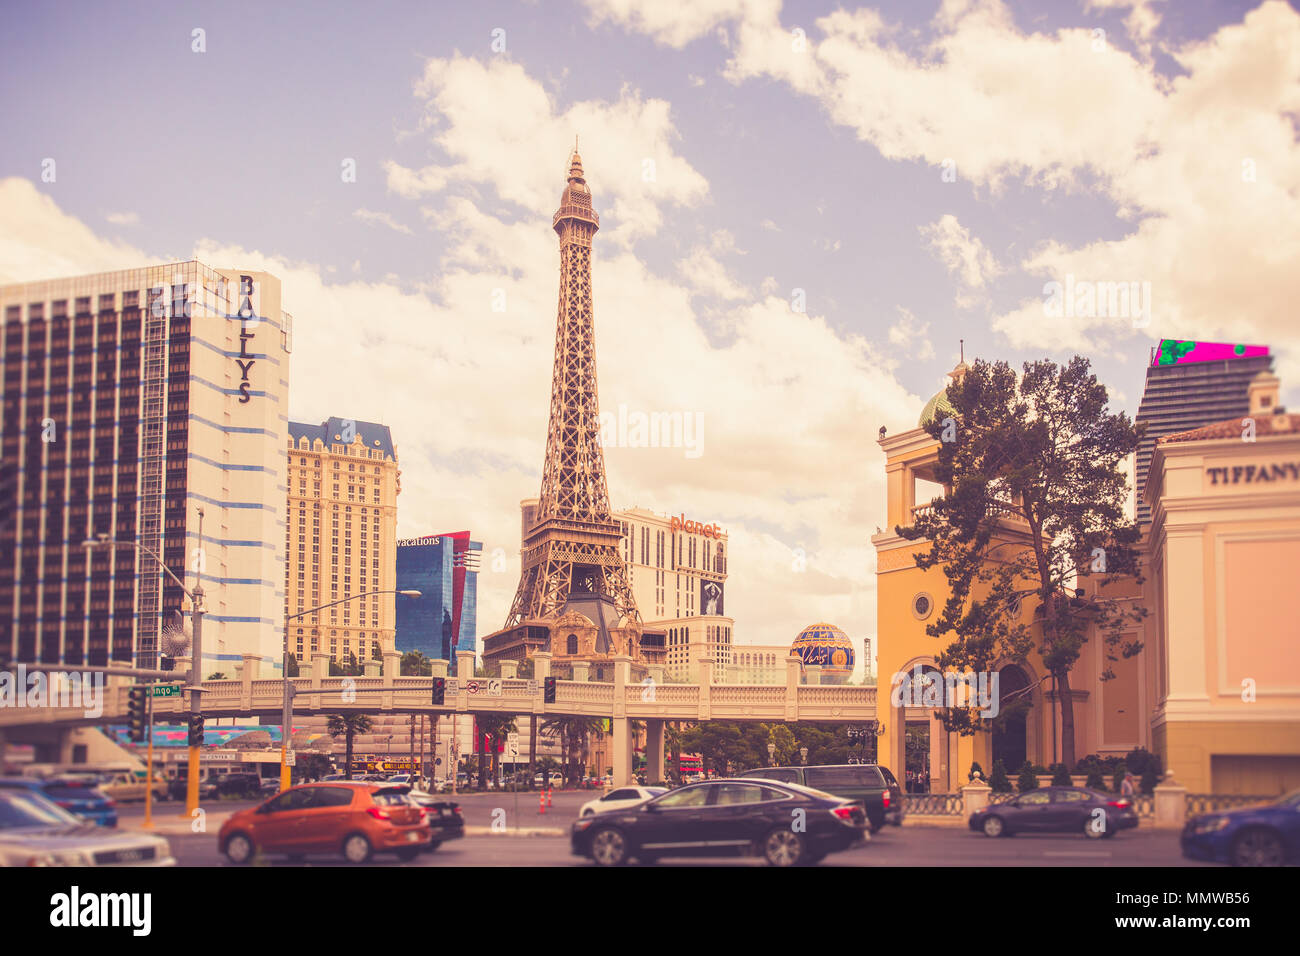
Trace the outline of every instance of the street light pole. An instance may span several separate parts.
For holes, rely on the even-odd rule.
[[[201,581],[202,561],[196,569],[196,583],[191,596],[193,604],[192,617],[192,631],[190,697],[190,723],[202,717],[201,697],[202,689],[202,622],[205,611],[203,603],[204,592]],[[186,806],[186,816],[193,820],[199,802],[200,748],[195,742],[189,740]],[[203,547],[202,530],[204,513],[201,507],[198,511],[199,523],[198,532],[199,548]]]

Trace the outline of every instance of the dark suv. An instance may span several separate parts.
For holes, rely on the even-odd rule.
[[[233,772],[221,776],[217,782],[217,793],[223,796],[234,795],[252,798],[261,797],[261,778],[257,773]]]
[[[902,791],[892,773],[884,766],[868,764],[845,764],[798,767],[774,767],[751,770],[739,775],[745,778],[762,778],[798,784],[858,802],[865,808],[872,834],[876,832],[887,822],[900,826],[904,815]]]

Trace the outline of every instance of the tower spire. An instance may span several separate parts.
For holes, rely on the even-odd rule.
[[[574,592],[599,595],[611,602],[616,615],[640,621],[621,553],[622,529],[611,513],[600,435],[591,274],[591,246],[600,223],[584,178],[576,137],[567,184],[552,222],[560,243],[560,287],[549,423],[540,494],[532,527],[525,532],[521,578],[505,627],[558,616]]]

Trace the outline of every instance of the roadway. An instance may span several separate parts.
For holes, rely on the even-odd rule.
[[[1178,867],[1214,865],[1185,860],[1180,853],[1177,832],[1145,828],[1121,833],[1105,841],[1092,841],[1081,835],[1023,834],[1014,838],[991,839],[962,827],[909,825],[885,828],[863,846],[828,857],[822,865],[872,867],[939,866]],[[593,791],[556,792],[553,806],[544,816],[537,814],[536,793],[519,793],[520,810],[517,819],[510,792],[458,795],[471,834],[404,864],[390,857],[377,857],[369,866],[433,867],[446,866],[591,866],[590,861],[570,855],[567,835],[515,835],[512,829],[543,831],[558,828],[565,834],[581,803],[593,797]],[[216,833],[226,813],[256,805],[256,801],[222,801],[208,807],[213,820],[207,833],[169,832],[165,833],[181,866],[230,866],[216,848]],[[697,859],[668,859],[657,865],[708,866],[764,866],[761,860],[749,858]],[[280,857],[264,861],[269,866],[343,866],[341,859],[324,857],[292,865]],[[137,805],[119,805],[122,826],[134,828],[141,822],[142,808]],[[177,804],[163,803],[155,819],[166,824],[178,823]],[[505,833],[489,833],[496,809],[505,812],[494,817],[506,825]]]

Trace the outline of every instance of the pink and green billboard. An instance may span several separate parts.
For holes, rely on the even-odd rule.
[[[1188,340],[1162,339],[1153,357],[1151,364],[1160,366],[1197,363],[1268,355],[1268,347],[1233,343],[1213,343]]]

